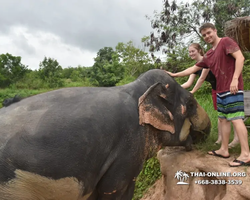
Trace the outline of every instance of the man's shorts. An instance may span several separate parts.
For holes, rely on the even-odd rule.
[[[217,93],[217,105],[218,117],[221,118],[226,119],[229,121],[237,119],[244,119],[244,100],[243,91],[239,89],[238,93],[234,94],[232,94],[229,92]]]

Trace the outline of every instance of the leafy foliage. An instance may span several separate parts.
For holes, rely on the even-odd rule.
[[[151,25],[154,31],[150,36],[143,39],[145,45],[149,47],[151,52],[160,51],[163,46],[162,53],[171,53],[176,47],[177,43],[179,44],[187,42],[200,41],[205,46],[204,42],[202,42],[201,37],[199,30],[200,25],[205,22],[214,22],[217,28],[219,37],[224,35],[224,28],[225,22],[236,17],[250,15],[250,1],[244,0],[231,0],[227,1],[223,0],[198,0],[191,3],[185,3],[181,2],[179,3],[175,0],[173,0],[170,4],[168,0],[164,0],[163,10],[159,13],[155,13],[154,18],[147,17],[151,21]]]
[[[211,12],[214,16],[214,20],[216,28],[217,28],[218,34],[220,37],[224,36],[224,28],[225,22],[237,17],[248,16],[250,15],[250,1],[248,0],[227,0],[229,1],[222,0],[218,0],[216,1],[214,0],[216,3],[215,2]]]
[[[244,86],[244,90],[250,90],[250,52],[246,53],[244,53],[245,60],[243,70],[243,74]]]
[[[66,68],[64,68],[62,72],[62,76],[67,79],[68,79],[72,76],[71,75],[75,69],[76,68],[70,67]]]
[[[15,83],[19,80],[23,78],[26,72],[28,71],[27,66],[23,65],[21,62],[21,57],[19,56],[14,56],[8,53],[4,54],[1,54],[0,57],[0,87],[6,87],[10,85],[11,84]]]
[[[101,49],[100,49],[95,60],[92,71],[91,78],[92,83],[97,86],[113,86],[117,83],[123,78],[124,74],[124,66],[119,63],[119,57],[117,53],[110,47],[105,47]]]
[[[50,58],[45,57],[43,61],[41,62],[39,66],[39,70],[40,78],[48,83],[48,84],[50,88],[56,87],[60,87],[64,85],[64,83],[62,79],[62,68],[57,61],[57,60]]]
[[[181,46],[176,47],[176,49],[170,53],[169,53],[165,64],[164,69],[169,70],[171,69],[174,73],[175,72],[181,71],[195,64],[195,62],[189,57],[187,48],[183,46],[179,45]]]
[[[137,77],[142,73],[154,67],[150,62],[151,62],[151,60],[147,53],[141,49],[135,47],[132,41],[127,42],[129,43],[118,43],[118,45],[116,47],[116,51],[119,55],[119,56],[122,60],[122,64],[125,68],[125,76],[132,76]]]
[[[34,71],[30,71],[27,73],[25,75],[21,80],[16,82],[16,84],[12,85],[11,88],[16,89],[31,89],[35,90],[43,88],[49,88],[49,84],[45,81],[40,78],[40,76],[39,71],[35,70]]]

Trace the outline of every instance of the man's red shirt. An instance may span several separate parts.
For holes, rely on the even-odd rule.
[[[203,60],[195,64],[197,66],[205,68],[209,68],[215,76],[216,78],[216,89],[217,93],[226,92],[230,91],[230,85],[233,79],[233,77],[235,69],[235,58],[229,54],[240,50],[239,46],[238,45],[235,41],[228,37],[225,37],[220,40],[215,50],[211,49],[204,55]],[[241,73],[238,80],[239,80],[238,88],[239,90],[243,90],[243,82],[242,73]]]

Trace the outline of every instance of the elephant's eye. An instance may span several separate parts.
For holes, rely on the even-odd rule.
[[[190,101],[192,102],[188,102],[187,105],[187,110],[191,111],[191,109],[192,111],[195,106],[194,102]]]
[[[194,107],[194,103],[193,102],[189,102],[188,105],[189,108],[193,108]]]
[[[187,104],[187,111],[189,112],[187,112],[189,116],[191,116],[195,114],[196,110],[196,106],[197,106],[196,102],[192,101],[189,101]]]

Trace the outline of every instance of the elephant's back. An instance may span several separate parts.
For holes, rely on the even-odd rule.
[[[136,102],[132,102],[130,95],[122,91],[117,87],[110,88],[81,87],[77,88],[65,88],[40,94],[26,98],[9,106],[0,109],[0,147],[9,138],[21,131],[25,131],[28,134],[32,135],[37,133],[37,131],[45,129],[45,126],[53,128],[53,126],[58,126],[69,125],[69,122],[79,121],[86,122],[92,118],[92,120],[99,121],[106,117],[117,110],[121,110],[124,105],[132,104],[136,105]],[[40,127],[44,125],[44,129]]]
[[[132,98],[130,94],[117,87],[112,88],[68,88],[54,91],[30,97],[0,110],[0,147],[4,158],[11,157],[13,163],[21,169],[36,173],[41,175],[56,178],[69,177],[73,176],[82,179],[79,175],[83,171],[89,171],[92,176],[92,172],[100,171],[100,177],[105,173],[106,167],[102,168],[102,163],[106,162],[107,166],[111,165],[121,151],[125,151],[124,149],[132,150],[131,143],[137,143],[132,135],[132,131],[138,126],[138,119],[137,100]],[[127,141],[125,146],[122,141]],[[60,168],[64,165],[64,169]],[[73,167],[76,170],[72,171]],[[98,158],[97,160],[91,158]],[[106,159],[109,158],[107,163]]]

